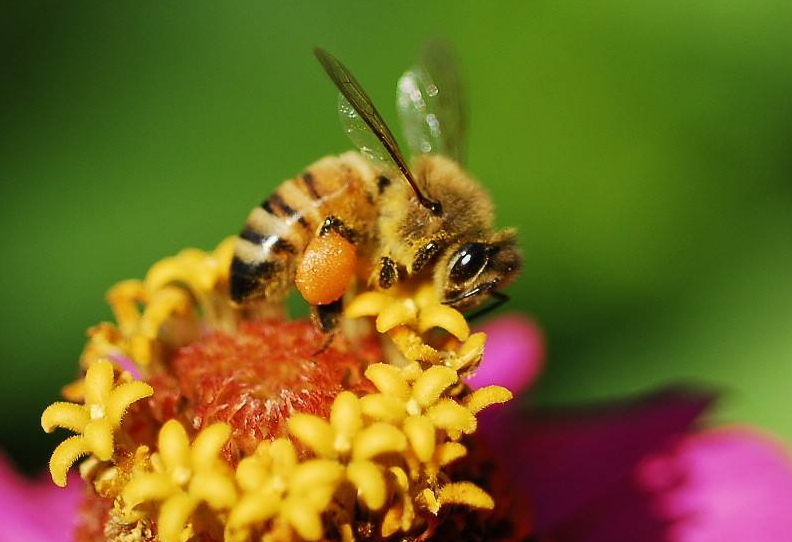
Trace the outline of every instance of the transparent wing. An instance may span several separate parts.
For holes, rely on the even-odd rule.
[[[380,162],[385,156],[378,152],[378,146],[373,145],[373,140],[365,135],[365,125],[390,158],[389,162],[393,162],[415,192],[420,204],[438,215],[443,212],[440,203],[424,195],[416,183],[407,165],[406,161],[391,132],[365,91],[346,67],[334,57],[322,49],[315,48],[314,53],[321,64],[344,98],[339,104],[339,109],[345,129],[354,143],[364,154]]]
[[[447,44],[438,41],[429,44],[424,50],[419,64],[405,72],[398,82],[397,91],[397,107],[410,152],[414,155],[427,154],[444,154],[461,163],[465,161],[465,139],[467,128],[467,122],[462,83],[459,67],[453,52]]]
[[[400,174],[398,166],[385,147],[344,96],[339,93],[338,100],[338,110],[342,128],[352,142],[366,158],[378,168],[390,176]]]

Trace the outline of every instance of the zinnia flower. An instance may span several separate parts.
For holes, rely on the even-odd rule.
[[[87,494],[76,512],[78,542],[301,540],[515,540],[589,541],[656,540],[706,542],[727,531],[771,542],[790,532],[786,511],[792,500],[792,470],[787,456],[758,435],[742,431],[697,432],[696,422],[711,400],[707,394],[669,391],[618,405],[559,413],[522,412],[515,404],[488,408],[533,384],[544,362],[541,335],[535,325],[519,316],[499,319],[472,335],[460,314],[434,301],[421,284],[385,295],[361,295],[351,303],[342,330],[329,340],[308,322],[266,318],[264,309],[234,307],[227,300],[229,241],[210,254],[192,249],[154,265],[144,280],[119,283],[108,296],[118,321],[93,327],[81,361],[85,378],[63,389],[67,401],[49,407],[42,419],[43,428],[64,427],[76,433],[62,444],[50,465],[54,480],[62,484],[68,464],[87,454],[79,469],[83,481],[70,479],[64,492],[84,483]],[[40,511],[41,500],[19,498],[9,510]],[[752,468],[732,476],[735,464]],[[39,540],[26,533],[12,540]]]

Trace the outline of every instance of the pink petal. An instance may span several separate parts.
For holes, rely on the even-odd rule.
[[[663,535],[664,520],[652,513],[649,495],[636,484],[633,474],[639,462],[653,452],[664,449],[687,431],[712,400],[709,395],[669,389],[641,399],[603,406],[545,414],[521,415],[513,408],[490,413],[485,411],[479,427],[515,484],[526,491],[535,508],[537,533],[558,542],[665,542]]]
[[[78,477],[70,478],[68,488],[62,489],[54,485],[49,477],[41,477],[36,481],[31,481],[16,473],[10,463],[0,453],[0,531],[0,542],[68,542],[72,540],[77,506],[81,493],[82,484]]]
[[[725,428],[686,436],[670,452],[658,455],[646,461],[638,471],[637,481],[647,490],[655,494],[654,505],[657,513],[673,523],[668,536],[669,542],[711,542],[727,540],[755,540],[765,542],[783,542],[792,540],[792,458],[788,450],[767,436],[749,428]]]
[[[110,354],[110,359],[122,369],[129,372],[133,378],[138,379],[142,379],[142,374],[139,367],[132,360],[132,359],[122,354]]]
[[[482,326],[479,330],[488,333],[484,356],[480,367],[467,382],[474,388],[495,384],[507,387],[514,392],[518,393],[533,384],[543,368],[545,349],[543,335],[536,323],[522,315],[514,314],[500,317]]]

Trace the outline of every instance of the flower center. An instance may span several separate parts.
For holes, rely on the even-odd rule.
[[[339,334],[328,347],[326,336],[317,331],[309,321],[258,321],[243,323],[235,334],[211,333],[178,351],[172,365],[172,374],[154,376],[151,382],[155,390],[151,405],[154,417],[163,422],[171,418],[181,419],[189,426],[198,429],[219,421],[230,423],[233,428],[230,456],[250,455],[260,441],[286,435],[286,420],[296,411],[327,417],[334,398],[344,388],[359,392],[372,391],[372,386],[361,373],[369,363],[380,360],[381,350],[376,339],[353,346]],[[340,439],[335,443],[339,452],[349,451],[350,443]]]

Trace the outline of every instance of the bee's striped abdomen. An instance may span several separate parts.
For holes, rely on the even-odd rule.
[[[319,193],[316,188],[316,181],[314,175],[308,171],[303,173],[300,180],[305,187],[306,192],[309,194],[312,199],[317,200],[321,199],[321,195]]]
[[[272,302],[280,302],[291,287],[296,267],[306,247],[327,216],[336,216],[357,226],[373,223],[369,189],[370,168],[352,153],[335,158],[326,158],[314,164],[302,175],[281,184],[272,195],[251,211],[238,239],[231,267],[230,287],[231,298],[238,302],[251,298],[263,297]]]

